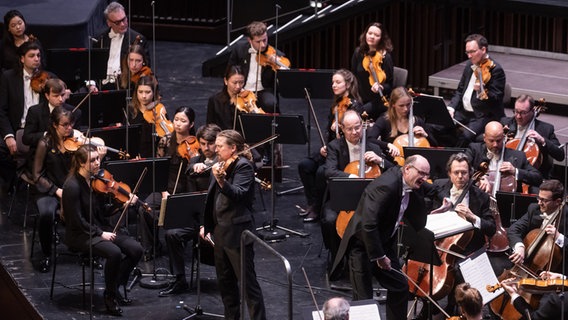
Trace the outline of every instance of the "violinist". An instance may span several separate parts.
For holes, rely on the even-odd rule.
[[[538,191],[537,204],[531,204],[524,215],[510,226],[508,232],[508,239],[514,251],[509,258],[514,263],[523,263],[526,258],[525,254],[527,249],[523,241],[530,231],[537,229],[543,229],[548,236],[552,237],[556,246],[563,248],[565,239],[566,225],[568,222],[568,207],[562,207],[562,214],[553,221],[551,220],[551,216],[557,212],[561,207],[564,194],[564,188],[560,181],[552,179],[544,181],[540,186]],[[561,272],[560,268],[553,271]]]
[[[268,113],[278,112],[278,99],[274,94],[274,89],[276,85],[275,80],[276,75],[274,69],[270,66],[261,66],[258,61],[261,55],[266,55],[268,50],[273,47],[268,45],[267,25],[263,22],[253,21],[246,27],[247,41],[236,46],[232,51],[228,63],[228,67],[240,65],[245,76],[244,89],[253,92],[257,95],[257,99],[258,106]],[[277,58],[281,58],[285,55],[276,49],[276,54],[267,57],[270,61],[275,62]]]
[[[367,112],[371,119],[376,119],[387,110],[382,97],[388,98],[391,92],[393,84],[393,72],[394,66],[391,54],[393,47],[391,40],[383,25],[377,21],[369,24],[363,33],[359,37],[360,43],[353,55],[351,61],[351,70],[356,77],[359,84],[359,93],[362,98],[363,105],[362,110]],[[379,67],[374,71],[378,79],[374,79],[372,72],[368,71],[369,67],[362,62],[370,60],[377,63],[372,64]]]
[[[466,65],[456,91],[449,105],[450,114],[458,121],[464,124],[477,134],[475,135],[466,130],[460,131],[457,143],[458,146],[465,147],[474,140],[481,134],[484,127],[489,121],[499,121],[504,114],[503,98],[506,80],[504,71],[500,65],[489,57],[488,50],[488,41],[484,36],[477,34],[472,34],[465,38],[465,52],[469,60]],[[479,76],[481,74],[481,81]]]
[[[542,121],[537,118],[534,122],[534,129],[529,129],[531,121],[535,115],[535,100],[529,95],[523,94],[516,98],[514,109],[514,116],[501,119],[501,123],[509,128],[509,133],[516,139],[521,139],[525,131],[527,139],[532,139],[538,145],[542,158],[542,163],[538,168],[545,180],[551,178],[552,169],[554,160],[560,161],[564,160],[565,155],[555,134],[555,129],[552,124]]]
[[[499,170],[503,178],[509,177],[513,177],[511,184],[512,191],[521,190],[520,182],[536,187],[542,182],[542,177],[539,171],[529,164],[524,153],[513,149],[505,148],[503,156],[501,153],[505,139],[503,125],[496,121],[491,121],[485,127],[485,131],[483,135],[483,143],[471,143],[466,151],[474,168],[478,168],[483,161],[489,164],[489,175],[482,178],[479,183],[479,187],[486,192],[491,192],[495,182],[491,174]],[[501,166],[497,168],[500,159],[502,161]],[[505,180],[502,180],[501,185],[505,185]]]
[[[480,293],[477,289],[472,287],[469,283],[463,283],[456,286],[455,294],[455,298],[456,302],[459,307],[459,311],[460,317],[456,317],[456,319],[471,320],[479,320],[483,319],[483,315],[482,311],[483,305],[483,301],[482,297]]]
[[[62,199],[62,205],[66,224],[65,243],[71,249],[88,254],[91,247],[93,255],[105,258],[104,275],[105,286],[104,301],[107,313],[114,316],[121,316],[122,312],[120,306],[130,304],[131,300],[120,294],[119,287],[126,286],[130,274],[141,258],[144,250],[139,243],[128,235],[126,228],[121,228],[115,233],[108,217],[122,209],[114,202],[109,202],[109,195],[91,192],[91,182],[93,175],[100,170],[100,155],[95,147],[88,145],[83,145],[74,153],[70,172],[63,186]],[[130,194],[130,203],[137,202],[137,196]],[[89,222],[92,213],[92,225]],[[127,201],[124,205],[128,205]]]
[[[218,285],[224,306],[224,319],[240,319],[246,317],[240,314],[240,304],[241,298],[247,303],[250,319],[259,320],[267,319],[262,292],[257,280],[254,264],[254,254],[253,243],[246,244],[246,260],[244,264],[246,275],[245,289],[246,293],[244,297],[240,297],[239,283],[243,285],[240,272],[241,258],[241,235],[244,230],[254,231],[255,226],[253,213],[254,183],[254,167],[251,161],[250,153],[245,156],[237,155],[245,149],[245,142],[243,137],[237,132],[233,130],[224,130],[217,135],[216,142],[216,150],[218,161],[211,169],[213,177],[207,194],[203,225],[200,230],[200,238],[213,244],[215,264]]]
[[[223,130],[232,129],[242,133],[241,127],[237,117],[239,113],[236,103],[235,98],[243,89],[245,82],[245,74],[240,66],[228,66],[224,76],[224,85],[222,90],[210,97],[208,101],[206,123],[209,124],[215,124]]]
[[[340,69],[335,71],[332,77],[332,86],[331,86],[334,96],[334,98],[328,119],[329,119],[328,132],[328,137],[327,142],[329,142],[340,137],[340,132],[339,127],[337,124],[342,118],[345,111],[351,109],[355,110],[362,114],[361,101],[358,91],[358,82],[353,73],[346,69]]]
[[[216,124],[207,124],[209,125],[201,126],[197,131],[196,136],[199,142],[200,148],[199,155],[190,159],[188,168],[189,178],[189,191],[191,192],[207,190],[210,179],[210,172],[206,169],[217,161],[215,150],[215,142],[217,134],[222,131]]]
[[[20,59],[18,51],[20,46],[25,42],[29,41],[30,37],[26,32],[27,25],[24,17],[20,11],[16,10],[9,10],[4,16],[4,35],[0,43],[0,71],[2,72],[11,69],[16,69],[20,67]],[[45,61],[42,61],[41,66],[45,67]],[[39,40],[35,40],[39,45]],[[43,49],[42,52],[43,57]]]
[[[122,70],[120,78],[120,89],[131,89],[135,87],[140,77],[145,76],[154,76],[153,72],[149,66],[149,62],[146,53],[145,48],[140,44],[134,44],[130,46],[127,54],[122,61]]]

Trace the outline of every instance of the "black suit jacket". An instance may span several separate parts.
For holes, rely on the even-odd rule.
[[[327,154],[325,166],[325,174],[326,178],[339,177],[347,177],[350,175],[342,170],[350,163],[349,150],[345,137],[341,137],[340,139],[335,139],[327,145]],[[378,145],[367,142],[366,147],[366,151],[372,151],[379,156],[384,159],[386,158],[381,149]],[[386,159],[383,169],[388,169],[394,165]]]
[[[254,230],[254,221],[252,204],[254,199],[254,169],[252,163],[243,157],[239,157],[227,170],[226,182],[221,190],[215,179],[210,179],[212,180],[208,190],[204,218],[204,226],[206,234],[211,232],[214,237],[215,244],[223,247],[234,248],[240,247],[240,241],[241,233],[245,230]]]
[[[24,92],[23,69],[19,68],[6,71],[2,74],[0,85],[0,133],[2,138],[9,134],[15,134],[15,132],[20,126],[24,108]]]
[[[524,153],[521,151],[505,148],[505,151],[503,159],[511,163],[518,171],[518,183],[522,182],[530,185],[531,186],[538,187],[542,181],[542,176],[540,172],[529,164]],[[485,143],[471,143],[466,151],[466,153],[470,160],[473,168],[478,168],[481,163],[485,161],[489,161],[487,157],[487,149]],[[518,187],[517,190],[521,190]]]
[[[492,237],[496,231],[495,221],[490,209],[490,200],[488,194],[487,194],[475,186],[472,186],[469,191],[469,207],[471,211],[481,219],[480,229],[475,228],[473,238],[467,246],[465,250],[465,254],[469,254],[481,248],[485,243],[485,236]],[[453,185],[449,179],[439,179],[434,182],[437,196],[433,200],[433,209],[440,207],[444,198],[450,198],[450,191]]]
[[[44,101],[29,108],[26,116],[26,120],[23,137],[22,139],[23,143],[33,148],[37,145],[39,141],[44,135],[48,128],[50,115],[49,105],[47,101]],[[81,115],[81,110],[77,109],[74,114],[75,122],[73,123],[78,123]],[[63,104],[64,109],[71,111],[75,108],[71,105]]]
[[[121,50],[120,57],[122,62],[125,57],[128,53],[129,48],[132,43],[136,40],[137,36],[140,36],[140,40],[139,44],[144,48],[147,59],[148,67],[151,63],[151,57],[150,55],[148,42],[144,36],[138,32],[130,28],[125,34],[121,46]],[[111,40],[109,37],[110,28],[103,33],[99,36],[100,46],[102,48],[110,48]]]
[[[526,310],[528,310],[531,320],[541,320],[562,319],[562,304],[564,304],[564,319],[568,318],[568,300],[565,298],[562,299],[557,293],[548,293],[543,295],[536,310],[533,310],[531,306],[521,297],[516,298],[513,303],[516,310],[523,315],[522,320],[527,320]]]
[[[545,179],[549,179],[553,164],[553,159],[560,161],[564,160],[565,155],[555,134],[555,130],[553,125],[536,119],[534,129],[537,132],[545,139],[545,147],[537,143],[539,147],[539,149],[543,156],[543,161],[541,165],[538,169],[542,174]],[[502,118],[501,123],[509,128],[509,133],[515,135],[517,131],[517,124],[514,117],[509,117],[507,118]]]

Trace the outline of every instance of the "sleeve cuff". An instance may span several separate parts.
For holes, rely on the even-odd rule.
[[[560,233],[558,237],[555,241],[556,245],[557,245],[561,248],[563,248],[564,244],[564,235]]]
[[[473,226],[477,229],[481,229],[481,219],[477,216],[475,216],[474,219],[473,223],[472,221]]]

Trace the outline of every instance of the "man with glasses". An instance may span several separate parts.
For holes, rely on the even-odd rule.
[[[568,216],[568,207],[561,206],[564,198],[564,188],[560,181],[552,179],[544,182],[540,185],[537,199],[538,203],[529,205],[526,213],[518,220],[511,225],[508,231],[508,237],[511,248],[515,251],[509,257],[513,263],[528,263],[527,258],[527,249],[523,241],[530,231],[537,229],[545,230],[547,237],[552,237],[556,246],[563,248],[565,240],[565,233]],[[555,267],[552,267],[551,271],[561,272],[561,263]],[[562,207],[562,214],[558,213]]]
[[[420,155],[414,155],[407,158],[403,167],[394,167],[388,170],[368,185],[363,194],[356,210],[347,227],[332,270],[334,272],[343,256],[348,252],[350,277],[353,291],[353,300],[372,299],[373,295],[372,278],[375,277],[383,288],[387,289],[386,310],[387,320],[406,319],[409,291],[407,280],[401,273],[401,268],[395,249],[397,231],[403,219],[407,225],[418,231],[425,227],[428,213],[426,209],[424,198],[425,194],[425,181],[429,178],[430,168],[428,160]]]
[[[118,84],[117,80],[121,72],[121,63],[126,57],[130,45],[136,40],[144,47],[145,52],[149,63],[150,59],[146,38],[141,34],[129,28],[128,18],[122,5],[117,2],[111,2],[104,11],[105,18],[109,29],[100,36],[100,42],[101,48],[109,48],[109,56],[107,64],[107,77],[103,82],[103,88],[110,89],[118,89]]]
[[[465,40],[465,52],[469,60],[467,62],[457,89],[448,107],[455,120],[459,121],[476,133],[475,135],[467,130],[460,129],[457,145],[461,147],[466,147],[480,135],[485,125],[490,121],[499,121],[504,114],[503,98],[506,80],[504,71],[500,65],[489,58],[488,49],[488,41],[484,36],[477,34],[471,34]],[[490,77],[487,82],[478,81],[480,72],[484,74],[482,78]],[[483,71],[481,66],[484,66]]]
[[[555,129],[553,125],[535,118],[534,127],[530,128],[529,127],[535,114],[535,100],[530,95],[522,94],[515,100],[514,113],[514,117],[502,118],[501,122],[505,126],[509,128],[509,133],[514,135],[514,138],[520,140],[526,132],[527,143],[533,140],[537,145],[542,158],[542,162],[538,168],[544,179],[550,179],[553,166],[553,160],[562,161],[564,160],[565,155],[555,134]]]

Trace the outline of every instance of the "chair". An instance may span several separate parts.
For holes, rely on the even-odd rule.
[[[401,86],[405,88],[407,84],[408,70],[403,68],[395,67],[394,66],[393,73],[393,88],[399,87]]]
[[[27,218],[29,198],[30,192],[30,188],[34,185],[32,176],[27,167],[27,160],[30,149],[29,146],[25,145],[22,140],[23,136],[23,129],[21,129],[16,131],[15,137],[17,146],[17,151],[14,157],[16,164],[17,171],[16,176],[17,181],[14,184],[12,197],[9,208],[8,212],[8,216],[11,216],[12,211],[19,187],[19,183],[24,183],[26,190],[26,197],[25,201],[24,214],[23,228],[25,231],[27,224]]]

